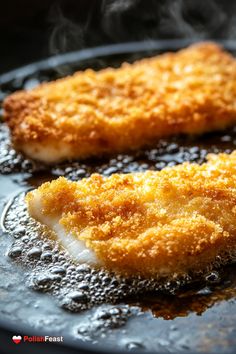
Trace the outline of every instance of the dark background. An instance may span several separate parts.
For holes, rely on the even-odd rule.
[[[0,73],[51,55],[104,44],[149,39],[176,38],[191,38],[204,39],[211,38],[236,39],[236,5],[234,1],[227,0],[126,0],[11,0],[0,0]]]

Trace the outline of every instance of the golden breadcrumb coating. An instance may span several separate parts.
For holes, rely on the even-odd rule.
[[[78,182],[72,182],[62,178],[44,184],[34,191],[28,193],[26,198],[29,212],[33,217],[44,223],[44,216],[49,219],[57,220],[62,227],[76,238],[85,242],[86,246],[94,251],[99,260],[108,268],[122,273],[152,277],[163,275],[181,274],[186,272],[199,271],[219,260],[219,256],[223,256],[222,261],[231,253],[235,253],[236,249],[236,151],[231,154],[208,155],[208,162],[201,165],[186,163],[173,167],[169,167],[159,171],[148,171],[143,173],[115,174],[110,177],[105,177],[95,174]],[[41,210],[36,210],[39,205]]]
[[[76,73],[72,76],[49,83],[45,83],[30,91],[19,91],[9,96],[4,103],[4,117],[10,128],[15,147],[24,152],[31,157],[47,162],[54,162],[71,158],[85,158],[110,153],[115,153],[134,150],[152,143],[159,138],[179,133],[196,134],[224,128],[235,123],[236,119],[236,61],[232,56],[221,49],[218,45],[211,43],[201,43],[175,53],[169,53],[155,57],[138,61],[133,64],[124,64],[118,69],[110,68],[96,72],[90,69]]]

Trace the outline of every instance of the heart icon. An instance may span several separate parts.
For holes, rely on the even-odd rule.
[[[21,342],[22,338],[20,335],[16,336],[15,334],[12,338],[12,339],[15,344],[19,344]]]

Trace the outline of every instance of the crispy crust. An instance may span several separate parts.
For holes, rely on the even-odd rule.
[[[199,271],[214,263],[220,255],[224,257],[236,251],[236,151],[230,155],[224,154],[208,156],[208,162],[202,165],[186,163],[159,171],[148,171],[144,173],[121,175],[115,174],[107,178],[97,174],[77,182],[71,182],[62,177],[54,181],[44,184],[35,191],[28,193],[26,199],[30,214],[37,219],[37,215],[31,211],[35,209],[36,195],[40,195],[41,201],[41,209],[38,214],[51,218],[55,217],[60,219],[60,224],[95,252],[98,258],[108,268],[122,273],[140,275],[147,277],[187,273],[191,271]]]
[[[130,65],[126,63],[118,69],[109,68],[98,72],[91,70],[76,73],[72,76],[49,83],[43,84],[28,92],[24,91],[17,92],[7,98],[4,103],[4,117],[11,130],[12,138],[16,147],[32,157],[47,161],[47,157],[36,153],[42,147],[55,147],[56,151],[59,144],[65,149],[66,153],[53,155],[50,162],[70,158],[84,158],[109,153],[115,153],[139,148],[153,142],[158,138],[180,133],[195,134],[213,130],[222,129],[236,122],[236,63],[234,58],[216,45],[211,43],[201,43],[175,53],[169,53],[152,58],[142,60]]]

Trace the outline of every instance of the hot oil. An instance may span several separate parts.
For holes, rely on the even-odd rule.
[[[108,345],[132,351],[137,349],[142,350],[165,352],[176,351],[218,352],[233,353],[236,346],[235,326],[236,316],[236,269],[234,264],[210,270],[200,277],[193,279],[189,276],[177,281],[161,280],[159,284],[138,279],[127,280],[102,270],[92,269],[88,266],[75,264],[68,254],[59,247],[48,235],[48,230],[41,227],[28,217],[24,203],[24,194],[27,190],[37,187],[42,183],[62,175],[72,180],[78,180],[95,172],[108,176],[114,173],[126,173],[150,169],[157,170],[187,161],[203,163],[208,152],[230,152],[236,148],[236,128],[225,132],[208,134],[200,138],[180,137],[161,141],[154,147],[132,154],[120,155],[105,159],[95,159],[81,163],[75,162],[65,163],[49,168],[26,159],[11,148],[7,127],[0,123],[0,205],[5,211],[2,220],[5,231],[0,238],[0,265],[1,269],[0,296],[0,316],[12,319],[16,323],[26,323],[36,329],[43,329],[48,332],[101,345]],[[4,90],[3,95],[17,89],[26,88],[31,79],[40,81],[55,78],[55,73],[46,72],[12,81]],[[101,66],[108,66],[107,58]]]
[[[19,155],[16,169],[13,161],[9,158],[8,163],[4,162],[2,173],[6,170],[5,176],[2,174],[1,180],[2,191],[6,182],[12,181],[12,189],[17,192],[17,185],[22,190],[5,205],[5,215],[2,222],[10,242],[6,255],[10,262],[16,264],[26,276],[26,287],[38,293],[49,293],[59,308],[86,314],[82,325],[75,325],[73,329],[73,337],[87,341],[102,343],[104,335],[112,342],[114,329],[120,333],[120,346],[130,350],[141,349],[152,349],[141,334],[138,338],[134,335],[129,327],[132,323],[137,332],[144,332],[139,320],[154,325],[153,321],[168,321],[174,328],[181,318],[185,320],[184,326],[192,323],[191,316],[196,315],[207,322],[205,317],[209,310],[227,303],[233,303],[236,295],[236,285],[235,266],[231,265],[210,271],[206,274],[194,279],[189,276],[178,280],[162,279],[158,282],[139,279],[125,279],[109,273],[104,270],[91,269],[88,265],[81,265],[75,264],[68,254],[59,247],[52,237],[48,237],[48,230],[29,218],[24,201],[25,191],[38,186],[42,183],[62,175],[72,180],[78,180],[95,172],[108,176],[114,173],[125,173],[139,171],[144,171],[148,169],[159,170],[167,166],[172,166],[185,161],[203,163],[208,152],[230,151],[234,150],[236,143],[236,134],[234,129],[227,132],[207,135],[198,140],[191,138],[176,138],[169,141],[162,141],[154,148],[144,150],[136,154],[119,155],[113,158],[82,163],[74,162],[61,164],[50,168],[34,164],[30,160],[26,163],[33,168],[26,171],[23,157]],[[170,339],[163,339],[167,334],[174,337],[182,333],[168,325],[165,334],[161,333],[156,348],[177,347]],[[192,344],[179,344],[182,349]],[[202,329],[197,328],[198,335],[202,334]],[[203,345],[216,346],[211,342]],[[6,188],[5,197],[9,200]],[[12,159],[16,161],[16,157],[12,155]],[[195,347],[196,343],[191,345]]]
[[[128,299],[131,305],[140,307],[144,311],[151,310],[152,314],[157,318],[161,317],[166,320],[172,320],[178,317],[183,317],[187,316],[191,313],[195,313],[198,315],[203,315],[205,311],[218,303],[222,301],[227,301],[236,298],[236,277],[234,276],[235,268],[235,264],[226,266],[218,271],[213,270],[207,274],[205,276],[202,280],[191,284],[191,286],[184,286],[174,294],[160,294],[157,296],[153,293],[138,295],[134,298]]]
[[[12,204],[7,206],[3,223],[5,230],[13,236],[15,240],[8,253],[9,257],[24,265],[29,269],[28,286],[35,290],[43,292],[50,292],[55,296],[60,306],[71,311],[79,311],[100,303],[108,302],[113,303],[130,295],[142,292],[147,289],[154,290],[164,289],[168,290],[168,284],[159,284],[153,281],[134,279],[127,280],[120,276],[110,273],[105,270],[99,270],[92,268],[86,264],[75,264],[67,252],[61,250],[57,242],[53,240],[53,235],[50,235],[47,229],[29,218],[24,201],[24,194],[14,198]],[[173,284],[168,291],[174,291]]]

